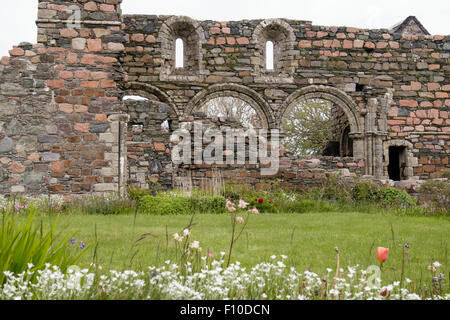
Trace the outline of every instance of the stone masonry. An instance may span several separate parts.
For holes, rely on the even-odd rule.
[[[280,129],[284,119],[298,102],[310,99],[322,99],[332,102],[346,119],[353,158],[330,157],[293,159],[286,155],[276,177],[293,187],[314,184],[331,171],[344,170],[346,175],[369,175],[379,179],[387,179],[391,147],[405,148],[405,179],[435,178],[442,169],[449,168],[450,132],[450,91],[449,72],[450,36],[432,35],[413,16],[391,29],[370,30],[351,27],[333,27],[317,26],[308,21],[277,19],[220,22],[214,21],[197,21],[187,17],[144,15],[123,15],[120,8],[121,0],[39,0],[37,44],[21,43],[9,50],[10,56],[0,59],[0,193],[8,195],[23,194],[73,194],[121,191],[130,183],[144,188],[155,182],[170,188],[179,169],[170,162],[171,143],[170,134],[184,119],[191,117],[209,100],[219,97],[238,97],[256,109],[265,129]],[[253,184],[264,183],[252,168],[245,166],[222,169],[229,179]],[[184,41],[184,68],[175,68],[175,42],[178,38]],[[266,70],[266,41],[274,43],[274,70]],[[211,168],[200,166],[180,169],[190,170],[193,177],[208,176]],[[142,102],[122,100],[127,96],[141,96]]]

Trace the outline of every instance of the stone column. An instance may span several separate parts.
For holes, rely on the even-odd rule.
[[[95,192],[117,192],[121,195],[124,195],[126,188],[127,178],[126,180],[127,173],[126,158],[127,160],[126,141],[127,124],[129,120],[129,116],[125,114],[113,114],[108,117],[108,122],[110,122],[110,128],[109,132],[101,133],[99,139],[106,146],[111,148],[111,152],[105,154],[105,160],[110,161],[110,167],[102,168],[101,173],[102,177],[106,177],[113,178],[110,183],[103,183],[95,185],[94,188]]]

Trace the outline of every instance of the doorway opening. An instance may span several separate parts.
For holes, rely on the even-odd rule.
[[[407,152],[406,147],[400,147],[394,146],[389,148],[389,160],[388,173],[391,180],[397,181],[401,181],[406,179],[406,166]]]

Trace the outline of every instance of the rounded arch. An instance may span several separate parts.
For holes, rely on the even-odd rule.
[[[264,42],[264,40],[273,40],[277,41],[284,38],[288,40],[293,47],[296,39],[294,31],[292,27],[285,21],[281,19],[266,19],[261,21],[259,25],[255,28],[253,35],[253,39],[258,43]]]
[[[293,60],[293,56],[291,53],[294,48],[296,40],[294,29],[285,21],[281,19],[267,19],[260,22],[253,32],[253,37],[257,50],[257,55],[261,56],[260,63],[256,67],[256,73],[273,73],[282,74],[287,76],[293,74],[296,70],[286,61]],[[266,44],[270,41],[273,45],[273,68],[267,68],[266,64],[268,51],[266,49]]]
[[[202,44],[206,42],[204,30],[200,23],[190,17],[184,16],[172,16],[162,23],[158,36],[158,40],[161,44],[161,56],[164,61],[163,66],[162,73],[169,76],[175,69],[175,43],[177,39],[182,39],[184,46],[184,71],[202,71],[203,66],[201,62],[203,58],[202,48]]]
[[[359,108],[349,95],[338,89],[326,86],[310,86],[298,90],[291,94],[286,100],[282,106],[281,111],[281,116],[278,124],[281,129],[285,117],[298,104],[303,101],[311,99],[323,99],[334,103],[342,108],[348,119],[350,126],[350,135],[360,134],[364,132],[364,121]]]
[[[144,97],[150,100],[152,99],[152,96],[156,96],[160,101],[170,106],[177,116],[181,115],[180,114],[179,110],[168,95],[160,89],[152,85],[143,83],[135,82],[131,82],[126,84],[125,89],[123,96],[128,95],[136,95]]]
[[[208,101],[215,98],[224,97],[233,97],[241,99],[247,103],[255,110],[262,121],[264,128],[268,129],[273,127],[274,123],[273,117],[271,113],[269,104],[255,91],[242,85],[234,84],[219,84],[211,86],[197,94],[188,104],[186,108],[186,114],[191,114],[198,108],[203,105]]]

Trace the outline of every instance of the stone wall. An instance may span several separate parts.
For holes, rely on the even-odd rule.
[[[273,152],[270,132],[260,140],[258,139],[253,150],[249,145],[251,136],[258,137],[260,130],[256,129],[251,133],[243,128],[236,122],[231,119],[223,118],[206,118],[201,112],[184,118],[180,126],[190,132],[192,144],[192,156],[190,164],[180,164],[173,167],[174,177],[188,177],[193,187],[209,187],[217,181],[221,181],[247,185],[254,188],[262,188],[275,179],[284,187],[301,190],[309,186],[321,186],[327,178],[333,174],[339,173],[344,177],[355,177],[364,175],[365,160],[351,157],[327,157],[321,156],[317,157],[307,156],[298,158],[292,155],[281,146],[277,151],[279,155],[277,169],[270,173],[262,171],[271,167],[271,162],[260,161],[252,164],[251,155],[254,151],[253,157],[262,148],[266,148],[268,156]],[[204,148],[212,143],[205,133],[209,130],[214,130],[214,135],[219,133],[223,136],[224,145],[216,151],[215,159],[223,162],[211,164],[205,161],[196,161],[196,154],[206,152]],[[237,145],[238,138],[233,144],[225,143],[228,130],[242,130],[243,145]],[[238,150],[243,150],[245,157],[242,164],[238,162]],[[201,129],[201,131],[195,131],[196,127]]]
[[[121,15],[120,0],[39,0],[37,44],[20,43],[10,51],[10,56],[0,59],[0,193],[9,195],[25,193],[59,193],[64,194],[121,191],[128,182],[144,187],[155,180],[168,188],[173,174],[168,165],[171,147],[169,135],[158,135],[158,123],[165,113],[172,121],[191,115],[210,99],[227,96],[239,97],[253,107],[263,119],[263,128],[280,128],[283,118],[294,105],[306,99],[326,99],[341,108],[350,125],[349,137],[353,144],[354,159],[322,159],[318,169],[328,171],[349,168],[349,173],[372,175],[379,178],[386,178],[388,161],[385,157],[390,146],[404,146],[407,150],[408,178],[425,179],[436,176],[441,169],[449,168],[450,124],[449,71],[450,37],[416,32],[409,22],[399,31],[386,29],[370,30],[348,27],[317,26],[308,21],[280,19],[233,21],[228,22],[198,21],[185,17],[142,15]],[[301,160],[290,159],[283,174],[293,185],[315,183],[316,175],[308,166],[302,169]],[[185,69],[174,69],[174,40],[180,37],[185,43]],[[232,168],[225,174],[238,179],[248,179],[254,185],[260,180],[250,168]],[[131,93],[148,98],[148,111],[123,102],[122,97]],[[265,44],[268,40],[274,42],[275,70],[265,70]],[[149,134],[133,132],[143,119]],[[191,174],[206,175],[209,169],[199,168]]]
[[[390,140],[406,140],[413,144],[411,162],[414,169],[414,177],[424,179],[436,176],[440,170],[448,167],[450,121],[448,117],[449,99],[449,62],[450,36],[411,34],[411,28],[402,34],[388,29],[369,30],[350,27],[332,27],[314,26],[311,22],[280,19],[235,21],[230,22],[196,21],[186,17],[126,15],[124,21],[128,41],[125,45],[127,54],[123,65],[129,80],[134,86],[151,83],[147,90],[158,93],[161,101],[170,104],[182,115],[189,114],[212,96],[226,96],[235,93],[252,101],[251,105],[265,116],[269,128],[279,127],[285,113],[299,91],[303,90],[315,98],[314,90],[305,90],[312,85],[335,89],[330,96],[336,96],[336,90],[349,97],[357,107],[354,118],[350,134],[354,138],[356,155],[366,157],[368,164],[366,174],[386,176],[383,168],[388,160],[383,158],[383,145]],[[176,29],[170,29],[175,22],[192,25],[199,39],[205,38],[198,56],[200,67],[188,76],[175,73],[166,42],[171,43],[171,37],[177,37]],[[274,58],[279,62],[273,73],[264,69],[264,45],[266,40],[279,41],[279,47],[287,48],[282,55]],[[343,108],[347,115],[351,112]]]
[[[39,1],[38,24],[38,44],[32,45],[24,42],[10,51],[10,57],[2,58],[0,72],[1,89],[0,96],[1,105],[0,118],[2,139],[0,148],[2,180],[0,192],[4,194],[31,193],[80,193],[114,191],[119,191],[120,143],[121,122],[126,124],[126,119],[121,119],[118,83],[124,78],[119,61],[119,54],[123,49],[120,16],[120,1],[115,0],[87,1]],[[76,4],[81,9],[81,19],[90,21],[81,22],[79,29],[67,27],[67,20],[71,14],[68,8]]]

